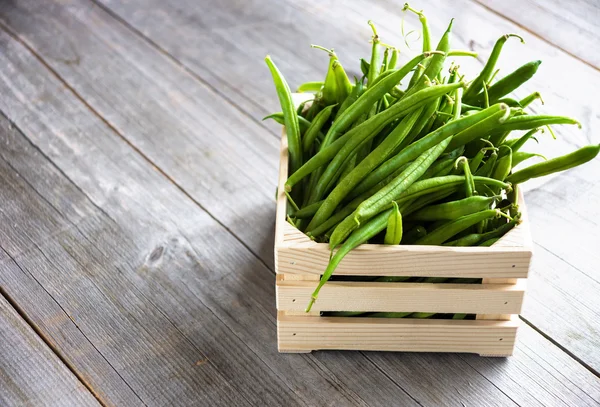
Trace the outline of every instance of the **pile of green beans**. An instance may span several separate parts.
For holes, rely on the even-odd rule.
[[[273,78],[282,111],[268,116],[285,126],[291,170],[284,188],[289,200],[287,220],[315,241],[330,244],[331,259],[307,306],[309,311],[323,285],[329,280],[346,254],[361,244],[472,246],[490,246],[520,222],[517,187],[527,180],[575,167],[595,158],[600,150],[600,145],[590,145],[562,156],[517,169],[525,161],[541,155],[523,150],[528,140],[550,125],[580,125],[577,120],[563,116],[529,114],[523,108],[541,97],[537,91],[518,101],[509,95],[534,76],[542,62],[537,59],[496,80],[498,71],[495,67],[503,48],[510,38],[524,39],[515,34],[506,34],[499,38],[479,75],[467,81],[453,63],[448,71],[443,68],[449,56],[476,56],[471,52],[451,49],[452,21],[442,36],[436,48],[432,50],[429,27],[425,15],[406,4],[404,10],[417,14],[422,26],[423,52],[400,67],[398,49],[383,42],[370,20],[373,35],[370,57],[360,60],[361,78],[350,80],[335,52],[319,46],[312,47],[327,51],[329,59],[324,80],[307,82],[298,86],[298,92],[312,92],[313,98],[297,107],[293,103],[290,88],[274,62],[267,56],[266,61]],[[414,313],[379,313],[375,316],[425,318],[441,316]],[[454,281],[446,278],[431,278],[418,281],[441,283]],[[391,279],[387,277],[380,281],[413,281],[408,278]],[[449,318],[463,319],[465,314],[449,314]],[[409,82],[401,83],[411,73]],[[364,315],[354,312],[346,315]]]

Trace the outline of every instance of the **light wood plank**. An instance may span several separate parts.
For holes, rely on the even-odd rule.
[[[515,341],[515,336],[519,321],[473,321],[400,319],[378,318],[359,318],[296,316],[280,315],[278,319],[278,327],[279,349],[285,351],[298,350],[336,349],[423,352],[466,352],[497,356],[511,356]]]
[[[21,317],[5,298],[0,294],[0,372],[0,404],[4,406],[44,406],[51,405],[72,406],[101,406],[92,394],[60,360],[52,351]]]
[[[314,311],[353,311],[376,312],[423,312],[446,313],[520,314],[524,293],[525,281],[521,280],[521,284],[450,284],[404,283],[352,282],[331,281],[324,285],[313,307]],[[304,281],[283,281],[277,282],[277,310],[302,311],[306,306],[310,297],[316,286],[316,282]]]
[[[600,54],[597,50],[597,45],[600,40],[600,32],[597,25],[600,18],[600,6],[596,0],[572,0],[565,2],[553,0],[474,0],[512,21],[523,30],[531,32],[552,44],[600,70]]]

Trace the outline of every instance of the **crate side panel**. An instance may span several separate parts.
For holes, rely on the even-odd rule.
[[[493,248],[463,248],[424,246],[404,246],[362,245],[350,252],[342,261],[334,273],[338,275],[412,276],[433,277],[513,278],[525,278],[528,273],[531,257],[531,250],[526,248],[505,247]],[[277,264],[278,273],[305,274],[322,274],[328,264],[330,253],[327,245],[311,242],[305,245],[282,246],[278,247]]]
[[[499,314],[516,314],[520,312],[525,291],[523,282],[518,284],[455,284],[352,282],[329,282],[323,286],[312,309],[316,311],[351,311],[374,312],[425,312],[448,313]],[[305,308],[317,283],[308,281],[277,281],[277,310],[301,311]]]
[[[511,355],[514,347],[518,323],[513,321],[464,321],[442,320],[396,320],[380,318],[352,318],[288,316],[280,315],[278,321],[278,339],[280,351],[332,350],[336,349],[380,351],[441,352],[458,352],[505,356]]]

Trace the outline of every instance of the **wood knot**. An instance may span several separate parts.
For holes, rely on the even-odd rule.
[[[151,265],[157,262],[162,258],[164,251],[164,247],[162,246],[158,246],[152,251],[148,257],[147,262]]]

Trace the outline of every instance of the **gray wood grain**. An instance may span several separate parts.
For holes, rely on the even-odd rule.
[[[513,21],[518,25],[593,66],[600,69],[600,55],[595,51],[600,40],[600,31],[596,23],[600,18],[600,6],[596,0],[572,0],[568,2],[541,0],[476,0],[487,7]]]
[[[7,406],[49,406],[53,405],[70,406],[96,406],[100,405],[91,393],[61,361],[21,317],[5,298],[0,294],[0,405]]]
[[[383,40],[399,45],[406,51],[399,29],[404,16],[405,32],[419,28],[417,19],[410,15],[406,16],[387,2],[354,2],[344,5],[337,3],[307,2],[279,5],[266,14],[261,11],[269,7],[269,0],[246,2],[243,8],[227,2],[216,3],[206,9],[184,0],[175,3],[153,2],[151,7],[141,9],[133,2],[106,0],[105,4],[110,10],[174,56],[207,82],[225,84],[220,92],[250,114],[255,114],[255,109],[244,102],[246,97],[274,110],[278,109],[268,73],[262,65],[262,56],[271,52],[292,84],[322,78],[321,54],[307,47],[308,43],[321,41],[326,46],[335,48],[347,67],[352,67],[357,59],[368,52],[369,29],[365,22],[365,8],[380,27]],[[535,90],[541,91],[547,103],[544,107],[536,103],[531,109],[537,113],[566,114],[579,118],[584,125],[583,131],[573,128],[557,126],[559,140],[531,147],[548,156],[557,156],[587,143],[600,142],[600,137],[592,130],[600,126],[594,95],[599,91],[596,71],[477,4],[467,1],[460,2],[460,7],[442,0],[427,5],[426,11],[434,34],[439,36],[452,16],[457,16],[453,38],[456,48],[470,48],[483,53],[480,59],[486,58],[496,39],[505,32],[515,32],[524,34],[528,44],[522,45],[515,41],[505,47],[499,66],[506,72],[529,60],[540,58],[544,61],[537,75],[519,91],[520,98]],[[598,272],[583,272],[574,263],[597,264],[595,251],[584,248],[596,246],[598,239],[594,228],[595,208],[588,199],[565,219],[566,202],[554,199],[544,206],[534,196],[529,203],[531,213],[552,214],[563,219],[562,225],[578,225],[575,241],[589,244],[569,246],[576,250],[562,250],[560,259],[552,258],[542,249],[535,257],[527,303],[524,316],[599,371],[598,353],[588,351],[600,347],[597,295],[579,296],[583,286],[591,293],[600,291]],[[547,221],[533,222],[534,240],[548,250],[551,241],[552,248],[560,251],[563,233],[546,233]],[[465,73],[475,73],[481,66],[481,62],[462,58],[458,61]],[[555,275],[549,277],[545,270],[559,267],[568,281],[557,290]],[[184,182],[176,169],[160,165],[195,196],[194,187]],[[581,200],[585,193],[584,189],[571,188],[568,192],[575,200]],[[593,163],[576,171],[582,174],[594,173]],[[559,80],[566,71],[578,82]],[[543,188],[544,180],[531,182],[531,188]],[[572,175],[562,173],[558,178],[567,183]],[[585,312],[569,306],[570,302],[581,305]],[[600,182],[592,181],[593,188],[599,188]],[[557,324],[557,317],[569,323]],[[188,24],[189,18],[202,23]],[[315,38],[315,32],[324,32],[319,38]],[[596,50],[590,49],[591,54],[600,55]],[[182,37],[188,46],[181,47]],[[208,67],[219,67],[214,73]],[[232,63],[236,59],[247,63]],[[547,298],[559,298],[555,303]]]
[[[12,166],[60,213],[53,217],[79,225],[75,239],[90,239],[82,244],[68,240],[66,247],[85,267],[70,269],[84,281],[112,289],[109,273],[122,277],[121,282],[160,310],[192,344],[212,350],[206,356],[235,389],[249,390],[251,399],[261,393],[275,398],[290,388],[299,404],[398,404],[449,405],[462,400],[475,404],[485,395],[487,405],[511,405],[513,400],[554,399],[542,382],[531,390],[522,388],[519,381],[541,374],[549,376],[562,365],[543,365],[531,350],[509,361],[490,359],[489,364],[500,373],[498,377],[484,375],[463,356],[376,354],[363,355],[357,352],[325,352],[312,355],[277,355],[275,345],[273,275],[220,225],[206,216],[184,193],[154,170],[124,141],[123,137],[155,162],[222,223],[231,219],[205,204],[211,200],[203,196],[227,178],[220,168],[198,167],[202,149],[212,148],[213,143],[224,143],[233,155],[210,164],[238,165],[235,154],[243,155],[247,144],[239,145],[236,135],[222,129],[233,122],[236,129],[251,140],[264,131],[195,80],[189,80],[179,68],[100,11],[76,2],[66,11],[58,4],[49,8],[32,2],[17,4],[22,9],[2,8],[2,20],[27,41],[89,104],[120,132],[121,137],[114,134],[21,46],[6,38],[1,87],[3,94],[1,109],[21,128],[36,147],[25,154],[27,142],[13,143],[20,147],[5,156]],[[531,344],[544,357],[566,363],[574,374],[574,387],[584,389],[567,397],[588,402],[584,393],[595,394],[598,379],[547,342],[545,347]],[[16,240],[38,230],[35,240],[45,242],[55,227],[43,211],[30,209],[30,225],[14,236]],[[252,228],[242,240],[263,256],[271,251],[270,235],[261,241],[261,219],[246,220]],[[89,330],[104,329],[111,321],[84,314],[75,319]],[[226,203],[254,211],[263,197],[248,201],[239,190],[228,197],[238,201]],[[135,371],[125,378],[136,389],[146,380],[154,384],[154,371],[144,375]],[[15,202],[25,207],[45,205],[25,193],[12,195]],[[204,119],[211,120],[212,138],[189,129]],[[49,157],[58,168],[31,164],[37,149]],[[264,182],[251,167],[242,167],[250,181],[247,191]],[[56,192],[57,184],[81,192],[65,200]],[[177,102],[163,103],[164,89],[178,89]],[[49,260],[34,258],[27,265],[38,274]],[[184,165],[166,164],[179,162],[172,151],[186,152],[189,159]],[[60,249],[47,242],[50,259],[62,259]],[[117,357],[130,351],[126,345],[119,349],[101,349]],[[274,209],[271,203],[264,205],[265,216],[272,220]],[[78,297],[68,292],[60,301],[68,303]],[[275,160],[265,165],[265,171],[275,173]],[[454,398],[447,393],[470,385]],[[96,207],[86,210],[81,202],[87,200]],[[276,392],[264,388],[271,383],[278,383]],[[263,363],[280,377],[273,380]],[[503,383],[510,370],[516,380]],[[205,187],[193,179],[203,174]],[[218,115],[225,118],[225,124],[210,118]],[[167,138],[156,129],[171,129]],[[184,170],[188,172],[185,185],[180,179]],[[220,347],[220,341],[241,347]],[[195,389],[200,396],[206,390],[200,386]],[[264,145],[277,144],[266,137]],[[245,360],[260,367],[245,366]],[[532,357],[538,364],[526,363]],[[90,263],[92,274],[85,273]],[[191,398],[191,389],[183,394]]]
[[[407,405],[414,404],[405,393],[374,368],[366,381],[352,375],[339,380],[330,370],[359,371],[364,358],[360,354],[324,365],[311,355],[278,355],[276,344],[274,275],[227,232],[164,177],[157,172],[95,116],[19,44],[2,34],[2,63],[6,68],[1,83],[4,96],[1,107],[24,130],[36,146],[31,145],[4,121],[4,157],[17,172],[9,186],[20,180],[21,190],[10,195],[13,213],[6,212],[6,216],[19,217],[21,227],[11,231],[9,250],[22,268],[33,275],[65,310],[85,336],[146,404],[199,402],[210,396],[211,385],[198,383],[191,389],[186,382],[202,380],[196,370],[219,368],[216,378],[225,376],[236,391],[230,397],[245,397],[255,404],[265,400],[272,404],[363,404],[363,398],[372,403],[378,400],[400,400]],[[38,319],[44,315],[34,302],[21,304],[57,344],[95,388],[105,386],[98,378],[97,366],[78,356],[78,344],[61,341],[62,328]],[[139,370],[148,367],[123,365],[120,359],[130,359],[137,351],[139,360],[163,360],[153,354],[160,351],[174,365],[155,370]],[[28,300],[22,278],[11,279],[7,274],[6,288],[20,300]],[[173,338],[155,346],[156,340],[142,333],[157,327]],[[76,276],[79,284],[66,291],[59,288],[67,276]],[[131,310],[120,302],[134,299],[151,310]],[[158,312],[165,318],[159,323],[146,313]],[[105,342],[105,330],[113,332],[114,342]],[[72,308],[81,302],[89,305],[84,311]],[[93,284],[96,291],[88,292],[80,286]],[[59,169],[45,161],[44,154],[52,158]],[[380,392],[375,384],[387,383],[386,391]],[[212,403],[226,405],[232,401],[225,398]],[[148,349],[137,349],[145,342]],[[104,309],[100,316],[95,309]]]

